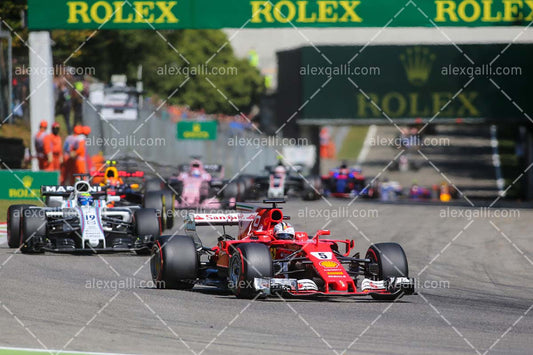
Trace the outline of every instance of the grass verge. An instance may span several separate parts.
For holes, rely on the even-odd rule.
[[[364,141],[368,130],[368,126],[351,126],[349,130],[339,151],[336,157],[340,160],[350,160],[348,161],[356,160],[363,146]]]

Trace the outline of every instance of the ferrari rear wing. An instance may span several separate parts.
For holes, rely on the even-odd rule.
[[[185,228],[188,231],[196,231],[196,226],[232,226],[239,225],[239,222],[248,221],[253,221],[257,213],[206,213],[202,214],[189,214],[184,222],[186,223]]]

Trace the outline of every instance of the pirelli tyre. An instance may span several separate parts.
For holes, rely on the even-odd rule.
[[[26,204],[17,204],[9,206],[7,213],[7,236],[8,246],[11,248],[17,248],[20,246],[21,236],[21,219],[23,215],[23,209],[34,205]]]
[[[181,290],[192,289],[198,275],[199,258],[194,241],[191,237],[184,235],[176,235],[174,236],[162,236],[157,239],[152,249],[152,257],[150,262],[152,278],[157,288],[170,289],[177,289]]]
[[[162,194],[164,210],[164,217],[163,221],[165,222],[164,227],[167,229],[172,229],[174,225],[175,205],[175,195],[169,190],[162,190]]]
[[[151,178],[153,179],[148,179],[146,180],[144,185],[145,193],[151,192],[152,191],[156,191],[156,192],[161,190],[161,185],[162,181],[158,178]]]
[[[142,209],[135,210],[134,214],[135,230],[136,237],[141,238],[144,243],[148,240],[155,241],[161,234],[161,224],[160,219],[155,209],[144,208]],[[146,245],[146,249],[137,250],[137,254],[144,255],[148,255],[151,251],[152,243]]]
[[[229,261],[228,274],[228,288],[239,298],[251,299],[257,296],[258,292],[254,289],[254,278],[272,277],[273,271],[271,255],[267,246],[260,243],[243,243],[235,248]]]
[[[320,177],[316,176],[310,176],[306,179],[307,181],[304,180],[303,183],[304,185],[302,195],[302,199],[308,201],[313,200],[317,200],[322,196],[323,190],[322,181]]]
[[[163,202],[163,198],[162,191],[150,191],[145,193],[143,201],[143,207],[149,209],[155,209],[158,215],[161,219],[161,224],[164,230],[166,225],[165,206]]]
[[[20,249],[22,253],[38,253],[43,252],[41,247],[43,239],[46,237],[47,220],[43,209],[36,207],[34,208],[28,207],[23,209],[23,216],[21,220]]]
[[[367,278],[379,280],[384,280],[393,277],[404,277],[408,278],[408,265],[405,253],[402,247],[398,243],[377,243],[370,246],[366,254],[366,258],[371,260],[371,264],[376,264],[377,268],[372,268],[378,272],[370,272],[368,265],[365,273]],[[382,294],[371,294],[372,297],[377,300],[393,300],[403,295],[401,294],[388,295]]]

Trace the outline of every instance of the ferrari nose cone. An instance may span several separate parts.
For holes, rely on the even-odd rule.
[[[336,291],[346,291],[348,290],[348,286],[347,283],[341,280],[337,280],[339,281],[335,281],[335,285],[334,288]]]

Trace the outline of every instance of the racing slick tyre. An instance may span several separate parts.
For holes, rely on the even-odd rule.
[[[377,274],[369,271],[367,266],[366,277],[380,280],[384,280],[391,277],[404,277],[408,278],[408,265],[405,253],[402,247],[398,243],[379,243],[371,245],[366,254],[366,258],[371,260],[371,263],[377,264]],[[379,300],[393,300],[403,295],[401,294],[371,294],[372,298]]]
[[[161,191],[150,191],[145,193],[143,203],[143,207],[150,209],[155,209],[158,215],[161,220],[161,226],[164,228],[166,224],[165,207],[163,203],[163,196]]]
[[[21,224],[21,220],[23,213],[24,207],[34,206],[27,204],[17,204],[9,206],[7,213],[7,236],[8,246],[11,248],[18,248],[20,245],[21,234],[20,231]]]
[[[41,242],[41,238],[46,237],[46,226],[47,222],[44,210],[39,208],[24,208],[23,213],[23,217],[21,221],[20,242],[21,247],[20,249],[22,253],[39,253],[44,251],[39,246],[39,242]]]
[[[145,193],[148,193],[154,191],[160,191],[161,189],[161,180],[157,178],[152,178],[154,179],[150,179],[146,180],[145,185]]]
[[[164,211],[165,218],[164,219],[165,222],[164,227],[167,229],[172,229],[174,224],[175,205],[174,204],[175,200],[175,196],[171,191],[167,190],[163,190],[162,192]]]
[[[247,243],[237,246],[230,259],[228,273],[229,277],[228,288],[239,298],[251,299],[257,296],[258,292],[254,287],[254,279],[264,277],[272,277],[273,271],[271,255],[267,246],[259,243]]]
[[[157,239],[152,249],[152,256],[150,263],[152,278],[157,288],[168,289],[177,289],[181,290],[192,289],[198,274],[199,258],[194,241],[191,237],[184,235],[177,235],[175,236],[162,236]]]
[[[307,178],[307,181],[303,181],[304,185],[304,187],[302,197],[303,200],[315,200],[319,199],[322,193],[323,188],[322,187],[322,181],[320,177],[316,176],[311,176]]]
[[[239,179],[243,183],[244,187],[243,201],[245,199],[255,199],[254,184],[254,177],[251,175],[241,175]]]
[[[134,212],[135,229],[135,233],[137,237],[143,238],[143,244],[145,241],[144,237],[149,236],[152,241],[154,241],[160,236],[161,232],[161,225],[159,217],[156,210],[148,208],[142,208],[144,209],[139,209]],[[146,245],[146,249],[142,249],[135,252],[140,255],[150,255],[150,249],[153,244],[148,244],[150,245]]]
[[[224,190],[222,191],[224,199],[228,201],[231,197],[232,198],[238,199],[239,191],[239,186],[236,181],[228,183]]]

